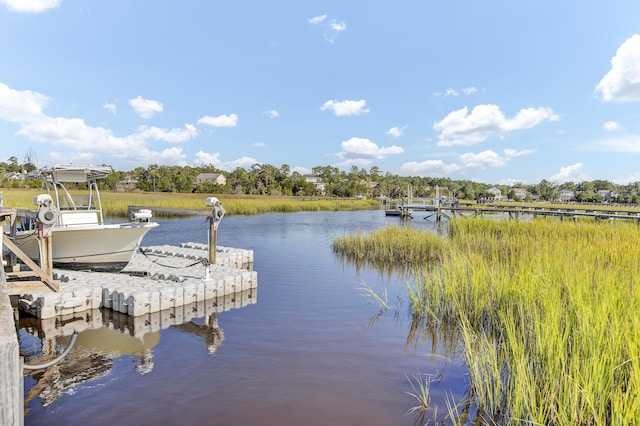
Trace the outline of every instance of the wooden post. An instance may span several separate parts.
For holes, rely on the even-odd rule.
[[[52,251],[52,234],[49,229],[49,232],[43,232],[44,225],[40,222],[38,225],[38,236],[39,244],[42,250],[40,258],[40,266],[47,276],[51,277],[53,276],[52,259],[53,252]]]
[[[5,425],[23,425],[23,392],[22,388],[23,382],[21,363],[21,359],[19,355],[19,346],[10,299],[7,292],[6,278],[4,272],[4,268],[0,272],[0,364],[3,368],[0,368],[0,424]]]
[[[216,257],[217,235],[217,224],[213,216],[210,221],[209,234],[209,259],[210,265],[216,265]]]

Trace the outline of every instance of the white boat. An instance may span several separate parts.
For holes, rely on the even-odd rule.
[[[46,184],[48,193],[39,195],[34,200],[38,210],[18,209],[21,223],[15,236],[16,245],[28,256],[37,262],[42,252],[41,243],[38,234],[49,228],[51,233],[51,250],[53,267],[67,269],[117,272],[125,268],[147,232],[159,225],[151,220],[152,214],[150,210],[140,210],[132,214],[128,223],[105,223],[97,181],[113,172],[109,166],[57,165],[51,168],[42,169],[32,173],[33,177],[42,178]]]

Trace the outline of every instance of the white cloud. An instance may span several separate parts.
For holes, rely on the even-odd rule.
[[[587,175],[583,173],[583,163],[577,163],[572,165],[564,167],[561,167],[560,172],[554,175],[549,178],[550,181],[558,183],[569,182],[579,182],[591,180]]]
[[[622,136],[624,137],[605,139],[595,142],[589,146],[592,149],[609,152],[632,153],[640,153],[640,136],[634,135]]]
[[[504,156],[501,156],[497,153],[490,150],[486,150],[479,153],[465,153],[460,156],[460,161],[465,168],[478,167],[485,169],[485,168],[502,167],[506,165],[513,158],[532,154],[534,150],[527,149],[518,151],[513,149],[504,149]]]
[[[0,0],[0,4],[4,4],[8,10],[16,12],[34,13],[38,13],[43,12],[49,9],[55,8],[59,6],[62,0]]]
[[[43,117],[42,108],[45,107],[49,99],[48,97],[39,93],[28,90],[20,91],[9,88],[6,84],[0,83],[0,118],[10,122],[30,122]]]
[[[434,96],[452,97],[456,97],[460,95],[459,91],[453,88],[448,88],[441,92],[433,92]],[[470,95],[477,92],[477,89],[474,87],[469,87],[461,89],[461,92],[465,95]]]
[[[462,169],[471,168],[480,168],[482,169],[506,166],[511,159],[520,156],[532,154],[534,150],[525,150],[517,151],[513,149],[504,149],[504,157],[493,151],[488,150],[478,153],[466,153],[459,156],[460,164],[447,164],[440,160],[429,160],[422,162],[407,162],[401,166],[401,170],[408,173],[423,175],[440,176],[447,176]]]
[[[355,137],[341,143],[342,151],[336,155],[349,160],[360,160],[369,161],[375,159],[381,159],[393,154],[399,154],[404,152],[403,148],[397,146],[385,147],[378,147],[378,145],[368,139]]]
[[[194,161],[194,166],[204,166],[213,165],[219,169],[230,172],[239,167],[249,170],[254,164],[261,164],[261,162],[253,158],[245,156],[231,161],[220,161],[220,153],[209,153],[202,151],[196,152],[196,158]]]
[[[251,157],[244,156],[233,161],[220,162],[216,167],[222,170],[228,171],[230,172],[238,168],[250,169],[253,165],[258,164],[262,164],[261,162]]]
[[[111,130],[101,127],[92,127],[79,118],[50,117],[43,113],[42,109],[48,101],[48,97],[31,91],[17,91],[0,83],[0,119],[18,123],[20,127],[16,134],[25,137],[32,141],[45,143],[50,146],[67,148],[59,153],[54,152],[48,156],[50,160],[56,160],[59,156],[65,162],[72,160],[81,163],[91,162],[95,158],[105,161],[105,153],[114,158],[122,159],[135,165],[157,163],[161,164],[184,165],[184,154],[181,148],[173,147],[157,151],[150,150],[147,143],[151,140],[160,140],[173,143],[185,142],[198,134],[197,128],[190,124],[181,129],[164,129],[142,126],[133,134],[123,137],[115,137]]]
[[[447,176],[461,169],[461,166],[457,164],[446,164],[441,160],[428,160],[423,162],[410,162],[404,163],[401,167],[402,171],[412,175],[433,176],[437,176],[442,177]]]
[[[296,166],[291,169],[291,172],[297,172],[301,174],[302,175],[310,174],[312,173],[312,169],[300,166]]]
[[[214,166],[220,162],[220,153],[209,153],[202,151],[200,151],[195,154],[196,158],[194,161],[194,166],[203,166],[214,165]]]
[[[117,108],[115,104],[113,103],[105,103],[103,106],[103,108],[115,115],[117,111]]]
[[[506,118],[498,106],[492,104],[476,105],[469,114],[467,107],[452,112],[440,121],[434,124],[433,128],[440,133],[438,146],[471,145],[479,143],[496,134],[508,131],[531,128],[546,120],[557,121],[559,117],[549,108],[528,108],[520,110],[513,119]]]
[[[64,152],[55,151],[48,153],[48,158],[55,164],[66,164],[71,163],[80,165],[81,164],[93,164],[97,158],[97,154],[92,152],[72,152],[74,153]]]
[[[122,139],[114,137],[110,130],[100,127],[92,127],[87,125],[82,119],[74,118],[53,118],[45,116],[36,121],[26,122],[22,123],[21,128],[17,133],[34,141],[41,142],[50,143],[54,145],[60,145],[77,150],[83,151],[90,147],[96,150],[126,150],[128,147]]]
[[[150,139],[163,141],[173,143],[180,143],[188,141],[199,134],[198,130],[191,124],[187,124],[183,129],[177,128],[168,130],[156,127],[151,127],[141,126],[133,137],[139,139],[146,140]]]
[[[347,100],[341,101],[333,100],[329,100],[322,105],[321,109],[322,111],[331,110],[335,113],[336,116],[343,116],[358,115],[369,112],[369,109],[366,108],[366,100]]]
[[[238,116],[235,114],[231,114],[229,115],[222,115],[215,117],[209,116],[205,116],[201,118],[197,121],[197,124],[201,124],[216,127],[233,127],[237,126],[238,120]]]
[[[329,24],[332,31],[339,32],[346,30],[346,23],[342,22],[339,22],[333,21]]]
[[[187,164],[185,160],[186,156],[183,152],[182,148],[176,147],[172,147],[159,151],[152,151],[145,148],[139,152],[134,154],[134,158],[138,163],[171,165],[180,166],[186,166]],[[129,156],[126,155],[123,157],[129,159]]]
[[[342,32],[346,30],[347,26],[345,22],[339,22],[334,19],[327,21],[328,16],[325,14],[310,18],[308,22],[313,25],[321,25],[324,31],[323,36],[326,41],[332,43],[334,42],[336,37]]]
[[[613,178],[612,183],[619,185],[627,185],[631,183],[640,182],[640,173],[636,173],[620,178],[614,179]]]
[[[151,100],[145,99],[140,96],[139,97],[129,100],[129,104],[140,117],[146,119],[151,118],[157,113],[163,111],[163,104],[155,100]]]
[[[461,155],[460,159],[462,163],[465,167],[478,167],[482,168],[493,167],[501,167],[507,165],[507,159],[494,152],[495,151],[488,150],[478,153],[466,153]]]
[[[327,15],[325,14],[323,15],[316,16],[314,17],[309,19],[309,23],[314,24],[318,24],[324,21],[327,17]]]
[[[389,129],[386,133],[396,139],[400,137],[403,133],[406,126],[402,127],[397,127],[397,126]]]
[[[596,91],[601,94],[601,99],[608,102],[640,101],[640,35],[635,34],[621,44],[615,55],[611,60],[611,68],[607,74],[601,80],[596,87]]]
[[[280,115],[278,111],[274,110],[269,110],[267,111],[263,111],[263,115],[264,114],[268,116],[273,119],[274,118],[278,118]]]
[[[263,142],[256,142],[252,144],[252,146],[260,148],[266,147],[266,144]]]
[[[610,132],[619,130],[622,128],[621,127],[618,122],[612,121],[606,121],[603,126],[605,130]]]
[[[520,156],[533,154],[536,151],[529,149],[522,150],[518,151],[513,149],[506,149],[505,148],[504,153],[507,158],[511,158],[520,157]]]

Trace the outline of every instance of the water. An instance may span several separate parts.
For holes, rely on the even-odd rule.
[[[445,392],[460,402],[466,389],[465,371],[458,353],[449,347],[444,335],[422,333],[410,338],[410,319],[406,294],[407,278],[366,268],[358,268],[335,257],[330,246],[335,237],[361,229],[367,230],[398,222],[399,218],[386,218],[381,210],[360,212],[324,212],[224,217],[218,232],[218,245],[253,250],[258,278],[257,303],[217,314],[216,334],[212,334],[205,317],[145,335],[144,341],[124,334],[113,327],[82,332],[75,349],[61,366],[25,379],[26,410],[25,425],[63,424],[210,425],[395,425],[414,424],[417,415],[406,412],[418,403],[406,392],[413,392],[409,379],[420,373],[431,376],[431,407],[438,406],[439,418],[446,412]],[[173,244],[189,241],[206,243],[208,224],[203,217],[160,220],[161,226],[147,234],[142,245]],[[35,330],[29,331],[27,322],[22,321],[21,347],[24,352],[38,352],[42,343]],[[386,293],[393,308],[374,319],[380,308],[363,288],[365,284],[381,295]],[[415,218],[411,226],[430,227],[433,223]],[[69,340],[59,339],[59,346]],[[433,411],[426,417],[433,420]]]

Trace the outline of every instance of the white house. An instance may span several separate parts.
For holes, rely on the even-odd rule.
[[[304,177],[306,182],[312,184],[315,188],[318,191],[323,194],[324,194],[326,189],[325,184],[320,177],[313,175],[305,175]]]
[[[561,189],[557,191],[558,195],[558,200],[561,202],[567,202],[574,201],[575,199],[575,193],[573,190],[565,189]]]
[[[213,184],[222,185],[226,185],[226,178],[223,174],[217,173],[201,173],[195,178],[194,186],[197,186],[198,184],[208,182]]]
[[[487,192],[491,195],[488,197],[486,197],[490,200],[495,201],[499,201],[501,198],[501,190],[495,187],[493,187],[487,190]]]

